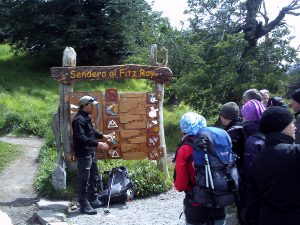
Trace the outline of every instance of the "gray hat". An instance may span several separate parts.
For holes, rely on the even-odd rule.
[[[227,119],[234,120],[239,118],[239,113],[240,111],[238,105],[234,102],[229,102],[225,104],[221,107],[220,114],[220,115]]]
[[[99,102],[96,101],[93,97],[89,96],[84,96],[80,98],[79,101],[79,106],[81,106],[85,104],[89,103],[93,105],[95,105],[99,103]]]

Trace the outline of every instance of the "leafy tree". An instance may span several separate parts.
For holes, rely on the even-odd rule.
[[[3,0],[2,5],[8,13],[6,18],[8,38],[8,42],[18,51],[25,51],[54,57],[60,60],[62,51],[66,46],[70,46],[74,47],[78,55],[78,64],[99,64],[103,65],[119,63],[124,57],[132,53],[131,49],[139,40],[141,29],[145,26],[143,22],[151,15],[151,7],[143,0],[76,0],[72,1],[64,0],[40,1],[32,0],[19,0],[15,1],[9,0]]]

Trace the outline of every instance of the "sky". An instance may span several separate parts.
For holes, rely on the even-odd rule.
[[[153,4],[153,9],[157,11],[162,11],[164,16],[169,17],[171,25],[180,29],[182,28],[180,21],[184,21],[185,27],[189,24],[185,21],[187,20],[187,16],[183,14],[184,11],[187,7],[187,0],[146,0],[148,3]],[[285,20],[289,27],[292,35],[297,37],[291,42],[292,46],[297,48],[300,44],[300,22],[296,22],[300,20],[300,16],[296,17],[291,15],[286,15]],[[266,0],[266,4],[267,12],[269,13],[270,21],[275,18],[278,13],[282,7],[286,6],[293,0]],[[297,10],[300,12],[300,9]]]

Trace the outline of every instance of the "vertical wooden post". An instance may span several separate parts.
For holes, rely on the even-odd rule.
[[[68,85],[62,84],[60,83],[59,89],[60,95],[60,128],[62,141],[64,152],[64,158],[68,160],[71,155],[71,140],[70,115],[69,110],[70,112],[70,106],[69,99],[65,96],[68,96],[69,93],[73,91],[73,89],[72,85]],[[63,54],[62,65],[64,67],[75,67],[76,65],[76,53],[73,48],[70,47],[66,47]],[[67,160],[67,167],[72,170],[75,169],[76,164],[73,162]]]
[[[71,155],[71,146],[70,139],[71,141],[70,133],[70,129],[69,100],[65,97],[69,92],[73,91],[72,85],[65,85],[60,83],[59,85],[60,101],[59,106],[57,111],[54,115],[52,121],[52,128],[54,133],[56,146],[57,150],[58,158],[56,167],[52,173],[52,183],[53,187],[57,190],[62,190],[66,189],[66,177],[67,175],[65,169],[66,163],[69,170],[75,169],[76,163],[65,160]],[[73,48],[66,47],[64,51],[62,67],[76,66],[76,54]],[[62,149],[63,147],[64,155]]]
[[[161,93],[161,98],[159,102],[159,118],[160,132],[159,130],[160,138],[160,148],[162,149],[163,153],[163,157],[161,157],[158,161],[157,159],[157,164],[160,170],[164,171],[166,175],[168,178],[170,177],[168,169],[167,154],[166,144],[165,139],[164,129],[163,110],[164,90],[164,84],[156,84],[156,91],[160,91]],[[167,49],[163,48],[165,55],[164,60],[162,64],[158,64],[157,61],[157,45],[152,43],[151,47],[150,62],[152,66],[161,66],[166,67],[168,63],[168,53]]]

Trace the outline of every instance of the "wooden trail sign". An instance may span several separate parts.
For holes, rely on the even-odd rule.
[[[70,67],[52,67],[51,70],[52,77],[56,80],[64,84],[70,84],[81,81],[107,80],[128,79],[147,79],[155,81],[157,83],[163,83],[170,82],[172,75],[172,73],[170,69],[166,67],[150,66],[129,64],[129,65],[103,66],[92,66]]]
[[[74,157],[72,150],[72,131],[70,123],[76,112],[76,101],[79,99],[77,95],[89,94],[95,97],[101,104],[93,114],[94,124],[99,130],[107,134],[113,133],[115,142],[110,147],[109,152],[97,152],[97,159],[113,158],[134,159],[141,159],[148,158],[153,160],[158,159],[158,166],[169,176],[168,172],[166,148],[165,141],[163,123],[163,109],[164,83],[170,82],[172,77],[172,71],[167,67],[168,61],[168,51],[164,49],[164,59],[163,63],[157,63],[157,45],[151,45],[151,66],[130,64],[126,65],[100,66],[84,66],[76,67],[76,53],[72,47],[66,47],[63,57],[63,67],[51,67],[51,76],[60,83],[60,100],[57,113],[54,115],[52,124],[55,136],[59,159],[56,167],[65,171],[65,161],[69,169],[75,169],[75,164],[71,162]],[[91,92],[79,93],[73,92],[72,84],[76,82],[85,81],[108,80],[121,80],[124,79],[148,79],[156,82],[156,90],[149,93],[128,93],[118,94],[117,90],[111,89],[106,90],[105,94]],[[66,180],[66,176],[56,175],[51,177],[54,180]],[[65,185],[59,185],[55,189],[64,189]]]
[[[107,89],[104,94],[96,92],[72,92],[65,98],[68,98],[70,103],[70,125],[72,122],[74,117],[78,111],[79,100],[82,96],[87,95],[94,97],[98,102],[91,115],[92,121],[95,127],[106,134],[112,136],[112,141],[107,151],[96,150],[96,159],[121,159],[131,160],[144,159],[157,160],[162,156],[162,152],[159,146],[160,142],[158,115],[158,106],[160,93],[156,92],[140,93],[118,93],[117,89]],[[73,156],[68,158],[69,161],[75,159]]]

